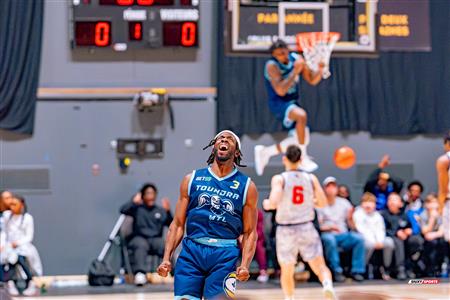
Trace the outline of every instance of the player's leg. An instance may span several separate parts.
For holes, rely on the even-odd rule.
[[[295,286],[294,273],[295,269],[295,265],[297,261],[297,257],[299,250],[297,244],[297,238],[293,227],[282,226],[278,226],[276,234],[276,244],[277,258],[280,265],[281,271],[280,279],[283,292],[286,300],[292,300],[294,292]]]
[[[326,299],[335,299],[335,294],[333,288],[332,280],[332,276],[330,271],[325,262],[323,255],[323,249],[320,237],[312,222],[301,225],[297,228],[298,244],[300,249],[300,253],[304,261],[308,263],[312,270],[318,277],[323,286],[324,290],[324,294]]]
[[[240,251],[237,247],[215,247],[205,246],[209,248],[205,254],[209,257],[208,262],[208,274],[205,279],[204,291],[203,294],[206,299],[221,299],[234,298],[235,296],[237,281],[235,272]]]
[[[442,217],[444,233],[444,238],[450,245],[450,199],[449,199],[445,201]]]
[[[324,294],[326,299],[335,299],[335,294],[334,292],[331,273],[329,269],[326,265],[323,255],[319,255],[314,258],[313,259],[308,261],[308,263],[312,270],[316,275],[319,279],[322,284],[324,290]]]
[[[174,299],[177,300],[185,299],[192,300],[198,300],[202,299],[205,281],[205,277],[201,268],[198,264],[199,259],[202,259],[203,254],[200,247],[193,241],[185,239],[183,242],[183,248],[176,262],[174,278]]]
[[[282,263],[280,262],[281,273],[280,278],[281,285],[285,298],[285,300],[293,300],[293,296],[295,288],[295,282],[294,275],[295,267],[295,263]]]
[[[294,122],[295,122],[295,129],[296,131],[298,144],[303,145],[305,144],[305,133],[307,121],[307,114],[305,110],[301,108],[296,106],[291,109],[288,113],[288,118]]]

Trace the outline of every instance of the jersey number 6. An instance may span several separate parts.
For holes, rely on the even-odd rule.
[[[301,186],[294,186],[293,189],[293,196],[292,198],[293,204],[299,205],[303,203],[304,202],[303,187]]]

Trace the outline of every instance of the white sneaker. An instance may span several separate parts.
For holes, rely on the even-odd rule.
[[[267,283],[269,279],[269,277],[266,273],[265,275],[262,274],[257,277],[257,281],[261,283]]]
[[[324,295],[324,299],[329,300],[335,300],[337,299],[333,288],[329,288],[325,289],[325,287],[323,291]]]
[[[147,279],[146,274],[139,272],[135,274],[134,280],[134,284],[137,286],[142,286],[146,284],[147,283]]]
[[[19,294],[19,293],[15,285],[14,281],[11,280],[7,282],[8,293],[12,296],[18,296]]]
[[[28,287],[23,291],[23,295],[26,296],[36,296],[38,293],[38,291],[33,281],[31,281],[28,283]]]
[[[269,163],[270,156],[266,154],[265,147],[262,145],[258,145],[254,147],[255,166],[256,172],[259,177],[263,174],[265,166]]]
[[[300,169],[301,169],[307,172],[313,172],[317,170],[318,169],[318,165],[312,160],[310,156],[305,155],[305,157],[302,157],[302,163],[301,161]]]

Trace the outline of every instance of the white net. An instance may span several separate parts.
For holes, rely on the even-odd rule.
[[[300,33],[296,35],[298,50],[303,52],[303,56],[309,69],[310,69],[314,72],[319,72],[319,65],[323,63],[323,69],[322,78],[327,79],[331,74],[329,68],[329,64],[331,56],[332,51],[336,43],[340,39],[340,34],[336,32],[310,32],[306,33]]]

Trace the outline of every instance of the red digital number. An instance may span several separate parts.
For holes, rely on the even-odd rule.
[[[301,186],[294,186],[293,189],[293,194],[292,198],[293,204],[299,205],[303,203],[304,202],[303,187]]]
[[[95,26],[95,45],[101,47],[103,47],[109,45],[110,41],[110,24],[106,22],[98,22]]]
[[[154,0],[137,0],[137,4],[143,6],[149,6],[154,4]]]
[[[134,0],[115,0],[117,1],[116,3],[121,6],[129,6],[134,4]]]
[[[194,45],[196,41],[196,23],[190,22],[186,22],[182,24],[181,44],[183,46],[189,47]]]
[[[142,22],[130,22],[129,25],[129,39],[133,41],[134,40],[138,41],[141,40],[142,40]]]

